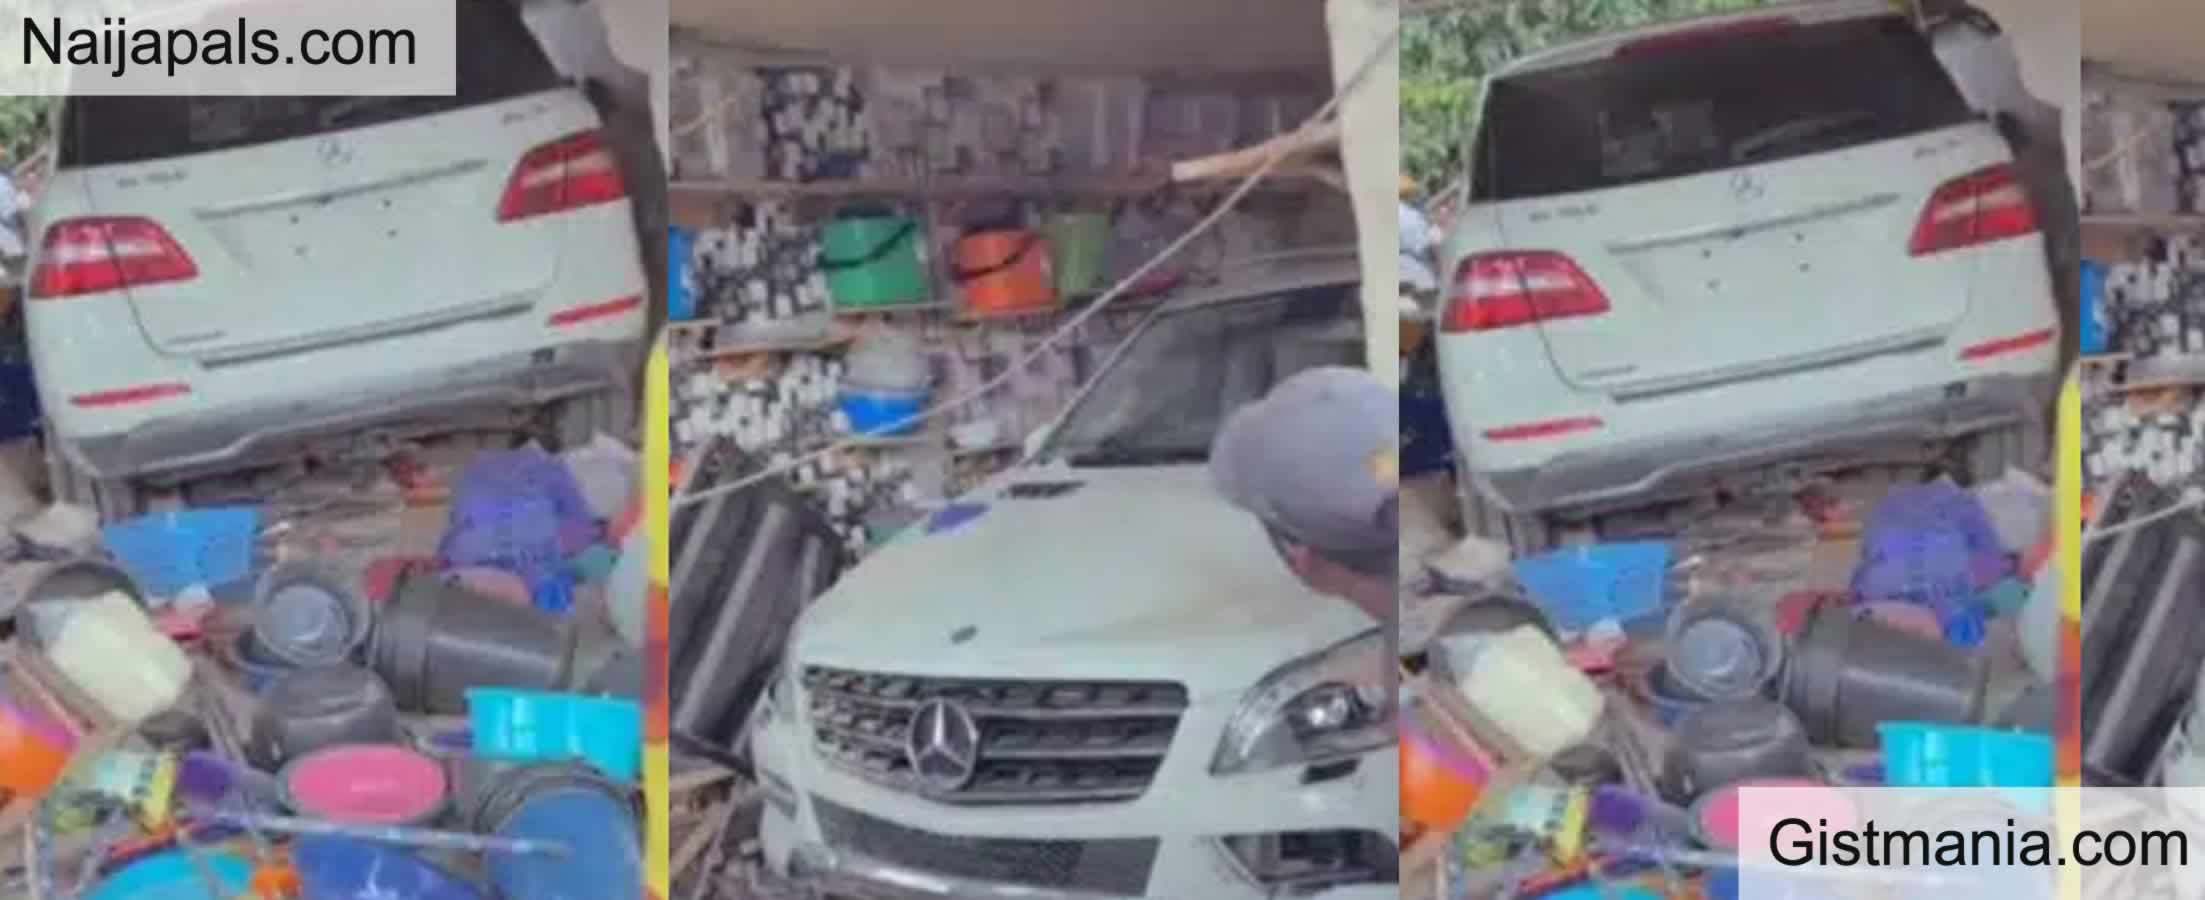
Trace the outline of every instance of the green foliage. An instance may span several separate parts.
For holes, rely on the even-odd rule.
[[[46,111],[50,103],[49,99],[36,97],[0,97],[0,166],[11,167],[47,138]]]
[[[1401,90],[1402,172],[1428,188],[1436,188],[1452,180],[1460,168],[1462,152],[1475,126],[1475,102],[1483,76],[1508,60],[1567,41],[1668,20],[1768,5],[1771,0],[1508,0],[1412,17],[1405,23],[1401,46],[1402,86]]]

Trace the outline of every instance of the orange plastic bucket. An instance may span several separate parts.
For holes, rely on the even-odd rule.
[[[1444,832],[1452,832],[1475,808],[1490,774],[1485,764],[1456,749],[1447,747],[1429,735],[1416,722],[1403,723],[1399,752],[1401,817],[1424,828]]]
[[[17,696],[0,702],[0,787],[19,796],[41,796],[59,781],[70,760],[74,741],[61,725],[31,708],[24,697]]]
[[[968,313],[980,315],[1012,314],[1054,307],[1058,301],[1048,240],[1029,230],[1007,229],[974,232],[956,242],[954,277],[962,290]]]

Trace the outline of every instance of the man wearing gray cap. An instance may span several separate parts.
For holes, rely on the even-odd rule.
[[[1260,520],[1289,569],[1313,590],[1354,603],[1391,631],[1396,619],[1398,547],[1398,399],[1392,389],[1366,370],[1341,367],[1322,367],[1302,371],[1275,385],[1267,396],[1236,411],[1220,430],[1210,453],[1210,471],[1222,495]]]

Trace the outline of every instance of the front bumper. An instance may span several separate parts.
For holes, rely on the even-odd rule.
[[[1278,895],[1246,877],[1216,841],[1218,836],[1312,830],[1353,830],[1392,836],[1398,827],[1398,753],[1391,747],[1364,755],[1347,776],[1305,780],[1301,766],[1216,778],[1206,767],[1228,710],[1198,700],[1183,719],[1163,769],[1144,795],[1132,801],[1054,806],[954,806],[937,804],[851,776],[827,764],[815,753],[801,723],[774,715],[762,716],[750,740],[761,777],[771,788],[761,827],[763,853],[771,870],[822,890],[875,900],[966,897],[975,900],[1102,900],[1134,896],[1180,900],[1260,900]],[[821,821],[823,804],[871,818],[880,830],[905,833],[929,846],[1017,841],[1078,843],[1083,847],[1153,841],[1145,887],[1134,892],[1073,879],[1057,886],[979,874],[987,865],[928,866],[932,853],[894,860],[831,840]],[[1344,900],[1399,896],[1395,882],[1341,886],[1311,896]]]
[[[557,399],[630,384],[642,348],[634,342],[592,341],[503,355],[458,366],[407,372],[351,386],[344,392],[329,391],[248,408],[198,408],[184,414],[147,420],[122,432],[83,437],[64,434],[63,451],[73,464],[103,478],[181,475],[232,468],[253,461],[273,461],[300,455],[320,444],[380,428],[435,431],[477,423],[485,412],[529,408]]]
[[[877,900],[1092,900],[1124,900],[1116,895],[1071,892],[957,878],[898,866],[820,844],[805,844],[794,847],[790,875],[797,881],[827,892]],[[1309,895],[1310,900],[1396,900],[1400,895],[1397,885],[1362,885],[1329,889]]]
[[[2043,420],[2057,375],[2040,375],[1998,375],[1848,402],[1838,407],[1796,409],[1742,429],[1711,430],[1565,452],[1535,467],[1469,473],[1479,490],[1511,511],[1582,513],[1699,493],[1743,472],[1777,464],[1872,460],[1895,445],[1947,440],[2000,427]]]

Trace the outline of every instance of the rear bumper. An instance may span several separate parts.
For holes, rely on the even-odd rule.
[[[183,475],[293,457],[323,443],[381,429],[433,431],[476,423],[486,412],[514,410],[630,383],[641,349],[633,342],[591,341],[486,358],[461,365],[406,372],[346,386],[347,390],[238,408],[197,408],[175,415],[144,420],[119,433],[85,436],[64,435],[63,451],[72,463],[102,478]]]
[[[1673,433],[1658,438],[1564,452],[1532,467],[1471,472],[1479,491],[1515,512],[1588,512],[1619,505],[1693,493],[1719,484],[1726,475],[1787,462],[1843,461],[1872,458],[1900,442],[1939,441],[2013,424],[2043,420],[2057,375],[1994,375],[1853,401],[1840,406],[1791,410],[1784,416],[1767,418],[1746,428]]]

